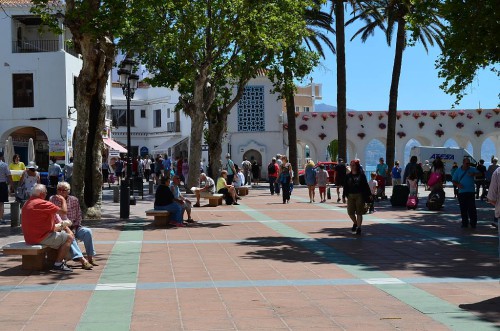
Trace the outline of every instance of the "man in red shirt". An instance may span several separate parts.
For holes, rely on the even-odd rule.
[[[21,219],[23,232],[26,243],[31,244],[39,244],[53,248],[58,250],[56,261],[52,269],[58,271],[68,273],[73,271],[62,261],[69,251],[71,244],[74,239],[74,235],[68,227],[59,228],[55,226],[56,214],[66,215],[67,211],[67,207],[65,199],[59,196],[59,198],[62,202],[61,208],[46,200],[47,190],[44,184],[36,184],[33,189],[30,197],[23,206]]]

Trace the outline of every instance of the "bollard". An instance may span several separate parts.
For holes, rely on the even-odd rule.
[[[20,224],[20,203],[16,201],[10,204],[11,216],[11,227],[18,227]]]
[[[119,188],[118,186],[114,186],[113,189],[113,201],[114,203],[118,203],[119,201]]]
[[[153,195],[154,193],[154,182],[151,180],[149,180],[149,195]]]

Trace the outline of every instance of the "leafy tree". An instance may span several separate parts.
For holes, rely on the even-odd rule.
[[[444,82],[440,87],[447,93],[456,95],[456,104],[458,104],[464,95],[465,88],[470,85],[479,69],[489,68],[498,75],[500,75],[498,65],[500,61],[500,35],[498,31],[498,23],[500,19],[500,7],[497,0],[445,0],[442,6],[441,13],[448,23],[444,31],[444,47],[441,55],[437,62],[437,67],[439,71],[439,77],[444,78]]]
[[[119,37],[119,32],[125,24],[124,17],[128,17],[126,2],[115,0],[106,1],[92,0],[66,0],[64,3],[50,0],[33,0],[33,12],[42,16],[45,22],[53,28],[57,28],[61,22],[72,32],[72,41],[76,51],[82,56],[83,65],[76,82],[77,97],[76,101],[77,117],[77,124],[74,135],[74,169],[72,183],[72,192],[79,199],[84,217],[91,218],[100,218],[102,175],[101,171],[103,142],[101,134],[105,125],[105,92],[111,70],[115,59],[115,38]]]
[[[297,140],[294,95],[296,90],[295,79],[301,80],[305,75],[309,74],[314,66],[317,65],[317,56],[310,52],[305,51],[301,45],[297,44],[295,50],[288,49],[283,52],[276,66],[270,72],[271,79],[275,82],[276,91],[279,91],[281,95],[285,100],[288,124],[289,159],[293,170],[295,168],[293,182],[298,185]],[[320,10],[319,2],[315,8],[308,8],[304,13],[304,17],[306,24],[307,34],[302,39],[310,51],[316,51],[321,57],[326,58],[320,40],[334,53],[335,49],[329,38],[323,31],[334,33],[332,26],[332,16]]]
[[[390,166],[394,163],[395,153],[395,137],[397,113],[398,89],[404,51],[407,45],[411,45],[418,41],[423,45],[426,50],[435,43],[442,48],[442,31],[443,27],[442,18],[438,11],[438,0],[419,1],[407,0],[377,0],[358,3],[361,8],[358,16],[367,23],[355,33],[351,40],[360,35],[364,43],[369,36],[373,35],[376,28],[380,29],[385,33],[387,44],[391,45],[394,30],[397,25],[395,53],[389,98],[386,150],[386,162]],[[346,23],[351,24],[358,17],[354,17]]]
[[[139,0],[134,3],[134,12],[129,33],[120,41],[124,48],[137,53],[139,58],[153,75],[150,80],[153,85],[172,87],[177,87],[181,96],[178,108],[183,110],[192,120],[190,143],[188,186],[195,186],[198,177],[201,154],[201,140],[205,120],[209,120],[209,131],[208,136],[210,148],[217,152],[225,129],[227,114],[240,96],[244,87],[250,78],[254,76],[259,68],[265,68],[269,61],[274,60],[274,55],[305,34],[305,22],[295,19],[302,16],[303,11],[312,4],[309,0],[288,0],[256,1],[238,0],[222,1],[218,0],[170,2],[158,0]],[[210,158],[211,169],[218,169],[219,154]],[[232,84],[237,87],[236,93],[232,91]]]

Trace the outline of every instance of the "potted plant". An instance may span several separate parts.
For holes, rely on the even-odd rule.
[[[324,113],[323,112],[321,116],[324,121],[326,121],[328,117],[328,114]]]
[[[458,122],[456,125],[456,127],[460,129],[464,127],[464,126],[463,122]]]
[[[418,123],[419,128],[422,129],[424,127],[425,123],[422,121]]]
[[[458,116],[457,112],[453,111],[448,114],[452,119],[453,119]]]
[[[473,133],[478,137],[480,137],[484,132],[483,131],[478,129],[479,130],[477,130]]]
[[[384,123],[379,123],[379,128],[383,130],[386,129],[386,124]]]
[[[417,119],[420,117],[420,113],[418,112],[414,112],[413,115],[414,118]]]
[[[474,116],[470,113],[469,113],[465,116],[469,119],[472,119]]]
[[[400,137],[398,138],[402,138],[406,136],[406,133],[401,131],[399,132],[397,132],[397,135]]]
[[[303,115],[302,118],[304,121],[308,121],[309,120],[309,116],[307,115]]]
[[[354,118],[354,113],[353,112],[349,112],[348,115],[348,116],[352,118],[353,116]]]
[[[405,111],[402,113],[406,116],[408,116],[412,113],[409,111]]]
[[[317,117],[318,113],[314,112],[312,114],[311,112],[311,116],[314,118]]]
[[[329,116],[330,114],[330,117],[335,118],[336,117],[336,113],[334,112],[330,112]]]
[[[439,137],[443,136],[444,135],[444,131],[440,129],[436,130],[435,134]]]
[[[462,116],[465,114],[465,111],[463,110],[459,110],[458,113],[461,117]]]
[[[500,128],[500,121],[496,121],[494,126],[496,127],[494,128]]]
[[[434,119],[436,119],[438,115],[438,113],[434,111],[432,112],[431,112],[429,116],[433,118]]]
[[[481,114],[483,110],[480,108],[479,108],[475,111],[479,114]]]
[[[493,109],[493,111],[496,112],[494,113],[498,115],[500,112],[500,108],[495,108],[497,109]]]
[[[306,124],[301,124],[299,127],[300,130],[305,131],[309,128],[308,127]]]
[[[399,120],[402,116],[402,114],[398,112],[396,115],[397,119]]]
[[[360,120],[361,121],[363,121],[364,116],[362,115],[364,114],[359,114],[358,117]]]
[[[379,114],[378,118],[380,119],[378,120],[383,120],[381,119],[385,116],[382,114],[383,113]]]
[[[325,140],[324,139],[327,135],[325,133],[321,133],[318,135],[321,140]]]
[[[365,133],[361,132],[357,134],[359,138],[360,137],[362,140],[365,136]]]
[[[490,119],[493,115],[494,114],[488,113],[484,116],[488,119]]]
[[[373,112],[369,111],[368,110],[367,115],[371,117],[373,114]]]
[[[428,112],[426,111],[422,111],[421,114],[423,116],[427,116],[428,114]]]

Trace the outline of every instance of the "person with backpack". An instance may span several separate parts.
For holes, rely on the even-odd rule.
[[[277,183],[277,179],[279,174],[279,168],[277,163],[276,162],[276,158],[273,157],[271,163],[268,164],[268,169],[267,167],[268,172],[268,176],[269,184],[271,195],[275,195],[275,191],[276,192],[278,196],[280,192],[279,187],[279,183]]]
[[[417,183],[422,180],[423,176],[423,171],[422,166],[417,163],[418,158],[414,155],[415,156],[411,156],[410,161],[406,166],[403,175],[403,181],[401,182],[406,183],[407,178],[410,174],[414,173],[416,178],[417,178]]]

